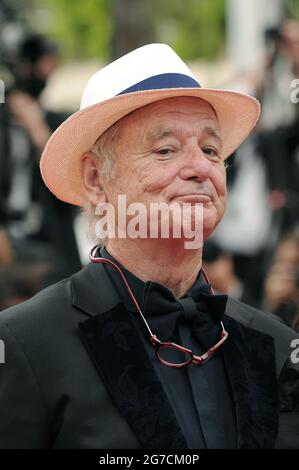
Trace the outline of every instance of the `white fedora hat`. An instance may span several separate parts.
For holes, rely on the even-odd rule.
[[[48,141],[41,158],[40,166],[43,179],[48,188],[61,200],[80,206],[84,204],[84,194],[82,185],[80,156],[91,149],[97,138],[117,121],[134,110],[149,104],[166,98],[184,96],[197,97],[205,100],[215,109],[223,138],[223,158],[227,158],[246,138],[257,122],[260,112],[260,105],[256,99],[247,95],[225,90],[202,88],[188,67],[167,44],[149,44],[135,50],[106,66],[91,77],[83,93],[80,110],[71,115],[52,135]]]

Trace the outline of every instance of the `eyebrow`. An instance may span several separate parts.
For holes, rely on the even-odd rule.
[[[164,138],[172,135],[175,133],[174,129],[168,128],[156,128],[149,130],[146,134],[146,139],[151,141],[154,140],[154,141],[163,139]]]
[[[160,140],[166,137],[172,136],[176,136],[180,131],[179,129],[173,128],[156,128],[149,130],[146,134],[146,139],[151,141],[155,141]],[[220,130],[209,126],[206,126],[202,131],[202,133],[215,138],[217,141],[218,139],[219,144],[222,145],[222,135]]]

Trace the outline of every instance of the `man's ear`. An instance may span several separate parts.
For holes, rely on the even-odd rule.
[[[103,188],[100,175],[98,171],[100,166],[98,160],[96,156],[90,152],[84,153],[81,158],[81,167],[82,183],[86,198],[92,205],[96,207],[99,202],[106,202],[106,195]]]

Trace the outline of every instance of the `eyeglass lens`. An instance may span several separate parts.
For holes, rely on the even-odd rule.
[[[159,359],[166,363],[170,365],[182,365],[186,364],[190,362],[192,358],[192,355],[186,352],[180,350],[173,346],[160,346],[157,351],[157,355]]]

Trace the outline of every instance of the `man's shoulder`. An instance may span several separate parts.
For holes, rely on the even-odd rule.
[[[26,329],[28,329],[31,324],[42,324],[50,318],[57,320],[57,316],[62,316],[66,310],[70,303],[70,278],[67,278],[45,288],[31,298],[23,302],[8,308],[0,312],[0,328],[4,326],[15,328],[26,324]]]
[[[285,361],[290,357],[294,347],[298,346],[298,343],[295,344],[294,340],[298,341],[299,337],[298,333],[297,333],[286,325],[276,316],[270,313],[259,310],[235,299],[229,297],[228,300],[225,315],[231,318],[246,328],[249,328],[270,336],[274,339],[276,353],[277,367],[278,371],[280,371]]]
[[[274,335],[278,334],[286,338],[298,337],[298,334],[290,328],[278,317],[269,312],[265,312],[255,308],[238,300],[228,297],[228,300],[225,314],[247,327],[253,328],[266,333]]]
[[[60,328],[67,327],[68,329],[83,319],[89,310],[93,310],[99,306],[99,301],[106,301],[105,305],[109,306],[109,294],[113,289],[104,269],[102,265],[96,265],[93,263],[89,263],[80,270],[69,277],[40,291],[30,299],[26,301],[0,312],[0,331],[2,327],[22,329],[26,334],[30,334],[30,327],[36,332],[39,325],[43,330],[47,327]],[[111,302],[115,304],[114,297]],[[100,291],[97,286],[101,286]],[[92,304],[92,309],[88,308]]]

